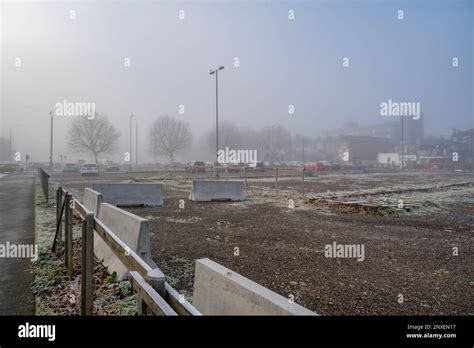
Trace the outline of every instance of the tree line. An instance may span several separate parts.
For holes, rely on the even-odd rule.
[[[219,148],[228,147],[235,150],[242,149],[257,150],[259,160],[275,161],[292,160],[304,161],[305,153],[315,152],[314,139],[300,135],[293,135],[284,127],[280,125],[267,126],[257,130],[249,127],[241,127],[234,122],[222,121],[219,125]],[[168,162],[174,163],[177,155],[183,154],[193,145],[204,147],[208,158],[214,158],[215,154],[216,138],[215,129],[206,133],[201,139],[194,140],[190,124],[174,116],[164,115],[159,117],[154,121],[149,129],[148,138],[149,153],[157,163],[158,158],[166,158]],[[73,119],[67,133],[69,147],[73,152],[86,154],[91,153],[97,163],[101,156],[114,153],[117,148],[120,133],[104,114],[96,114],[95,118],[78,117]]]

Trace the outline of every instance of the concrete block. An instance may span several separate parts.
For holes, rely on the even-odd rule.
[[[163,205],[163,197],[162,184],[143,184],[111,183],[97,183],[93,185],[93,189],[103,195],[103,201],[112,205],[119,206],[159,206]]]
[[[101,221],[128,246],[153,268],[157,267],[151,259],[149,229],[148,220],[131,213],[107,203],[101,203],[98,218]],[[117,258],[113,252],[97,233],[94,231],[94,253],[99,260],[103,260],[103,264],[107,267],[110,273],[115,271],[119,279],[124,279],[128,271],[125,265]]]
[[[205,315],[317,315],[317,314],[295,303],[290,303],[289,299],[282,296],[250,280],[207,258],[196,260],[193,300],[193,304],[195,308]]]
[[[101,193],[93,190],[89,188],[85,188],[84,191],[84,198],[83,196],[84,207],[91,212],[93,212],[95,216],[98,216],[100,204],[103,202],[103,197]]]
[[[193,180],[192,187],[192,191],[189,197],[190,200],[195,201],[207,201],[220,200],[241,201],[246,199],[245,192],[244,181],[204,180]]]

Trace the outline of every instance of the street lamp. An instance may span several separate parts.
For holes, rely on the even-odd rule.
[[[53,169],[53,114],[51,110],[50,112],[51,125],[50,136],[50,170],[52,173]]]
[[[139,121],[135,120],[136,128],[135,127],[136,131],[136,137],[135,141],[136,147],[135,151],[136,153],[135,160],[136,164],[136,168],[138,168],[138,122]]]
[[[404,171],[404,130],[403,115],[399,117],[401,117],[401,170]]]
[[[218,68],[214,70],[210,69],[210,70],[209,74],[211,75],[215,74],[216,78],[216,174],[217,178],[219,176],[218,172],[218,168],[217,168],[219,164],[218,161],[218,149],[219,151],[218,144],[218,71],[223,70],[225,66],[219,66]]]
[[[131,172],[132,170],[132,121],[134,118],[134,114],[130,115],[130,139],[129,152],[130,170]]]

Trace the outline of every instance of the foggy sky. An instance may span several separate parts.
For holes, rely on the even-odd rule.
[[[95,102],[98,113],[105,113],[122,134],[117,154],[109,157],[120,159],[128,147],[129,117],[133,112],[139,123],[141,158],[148,157],[148,127],[157,116],[168,114],[189,121],[196,137],[215,127],[215,79],[207,73],[221,63],[226,68],[219,73],[219,114],[221,120],[234,121],[239,125],[257,128],[279,123],[294,133],[314,136],[352,121],[362,124],[380,123],[388,120],[380,116],[380,103],[388,100],[420,102],[425,134],[450,135],[452,128],[474,128],[473,99],[473,1],[358,1],[161,1],[1,2],[1,81],[0,136],[7,137],[12,128],[15,150],[31,154],[33,161],[49,161],[49,111],[62,100]],[[65,136],[69,118],[55,118],[55,161],[59,161],[59,154],[67,154],[71,160],[88,156],[75,155],[67,148]],[[350,57],[350,67],[342,67],[342,57]],[[452,57],[459,57],[459,68],[452,68]],[[288,104],[295,105],[295,115],[288,115]],[[403,9],[405,18],[397,20],[398,9]],[[124,57],[130,57],[131,67],[124,67]],[[294,10],[295,19],[288,20],[288,10]],[[15,67],[15,57],[21,58],[22,67]],[[179,20],[179,10],[185,10],[185,20]],[[234,57],[239,57],[240,67],[233,67]],[[185,113],[179,116],[178,107],[185,104]],[[70,9],[75,11],[76,20],[70,19]]]

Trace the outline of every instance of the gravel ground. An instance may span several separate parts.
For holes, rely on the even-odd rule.
[[[474,314],[474,272],[472,266],[474,259],[474,192],[472,186],[437,190],[436,186],[473,180],[469,174],[388,174],[372,175],[356,174],[352,175],[329,175],[307,179],[305,183],[305,197],[301,196],[301,183],[295,178],[279,181],[280,195],[276,198],[271,178],[250,181],[249,198],[246,202],[233,203],[219,202],[200,203],[187,201],[190,185],[190,180],[164,180],[165,202],[163,207],[126,209],[150,220],[152,248],[152,257],[163,270],[176,289],[191,297],[192,293],[195,260],[207,257],[287,297],[293,294],[296,302],[322,315],[409,315]],[[380,216],[341,211],[330,207],[308,203],[312,195],[354,192],[369,193],[398,188],[415,188],[423,185],[432,187],[429,192],[408,194],[411,200],[431,198],[436,206],[422,211],[405,212],[392,216]],[[325,246],[334,242],[341,244],[356,244],[364,246],[364,261],[360,262],[353,258],[325,258]],[[288,199],[294,199],[295,208],[288,208]],[[179,199],[185,200],[185,209],[179,209]],[[391,199],[397,199],[399,195],[387,195]],[[81,181],[79,189],[88,184]],[[136,180],[149,180],[139,176]]]

